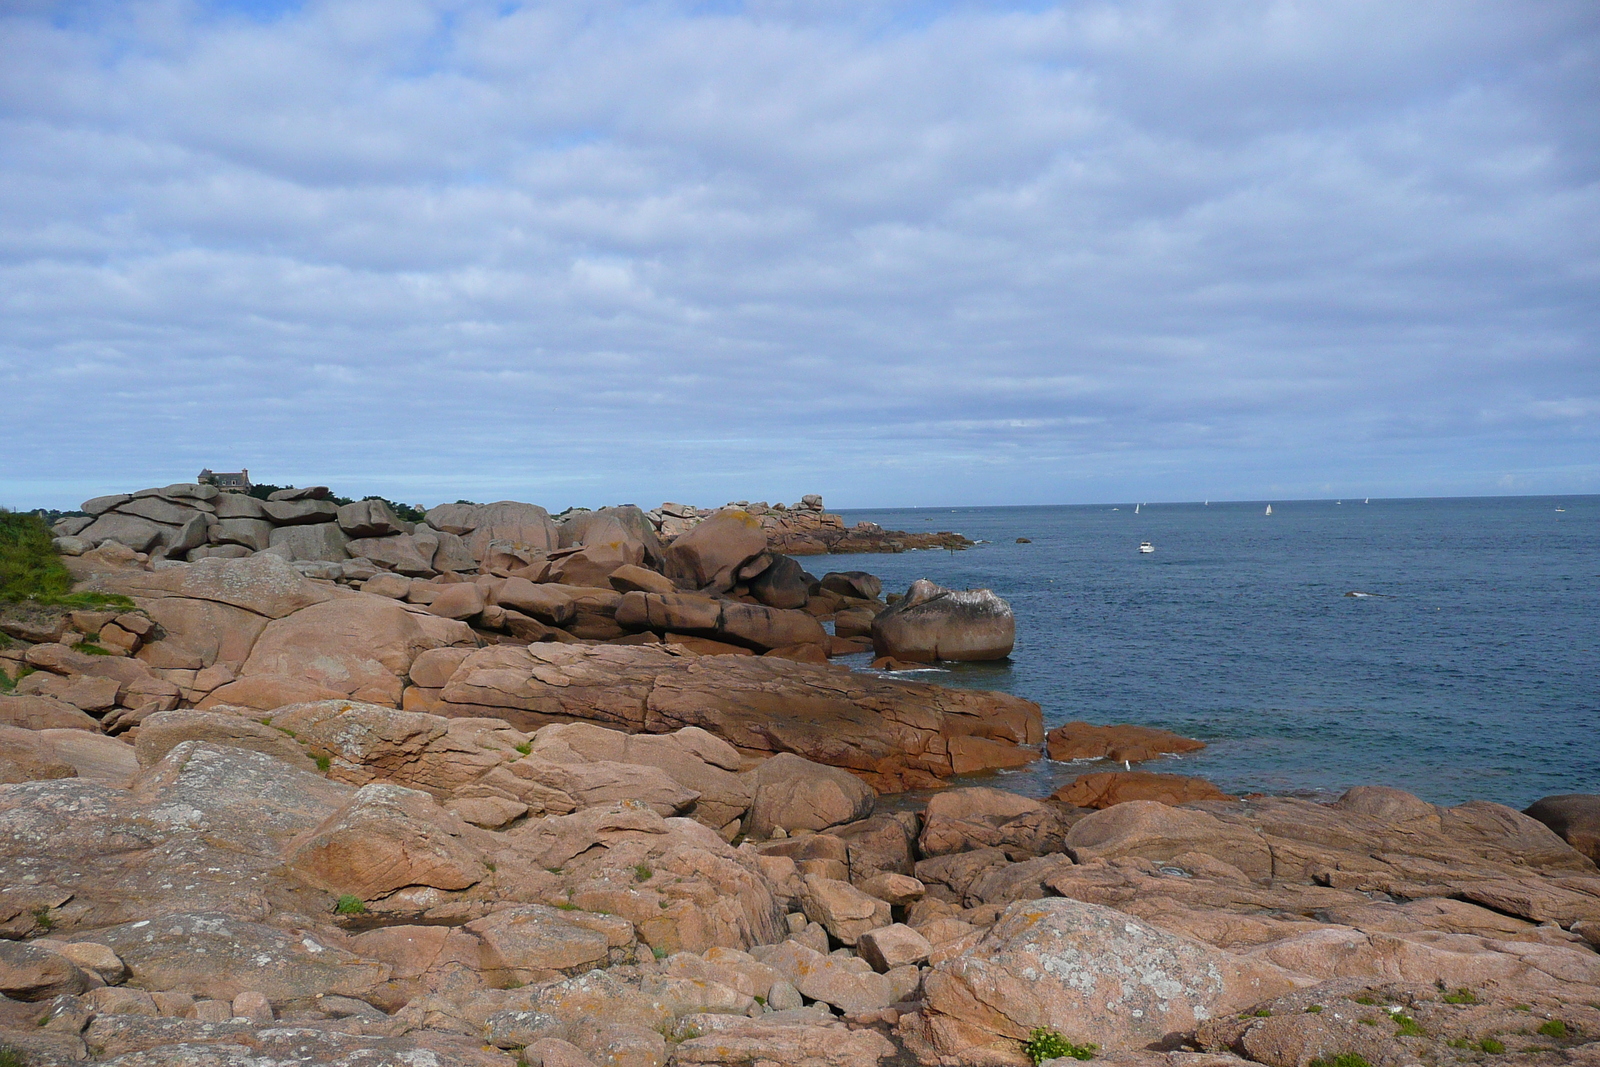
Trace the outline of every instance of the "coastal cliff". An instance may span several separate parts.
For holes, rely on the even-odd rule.
[[[1378,785],[1351,790],[1334,802],[1224,794],[1207,782],[1125,769],[1201,743],[1155,730],[1070,723],[1046,735],[1039,706],[1005,694],[939,687],[828,663],[859,650],[889,602],[866,573],[805,574],[781,539],[828,526],[819,503],[768,519],[752,506],[689,516],[616,508],[552,518],[529,505],[445,505],[409,528],[381,501],[339,506],[315,495],[263,502],[261,520],[228,497],[170,487],[110,504],[56,540],[76,593],[0,607],[0,1049],[27,1064],[688,1065],[1026,1064],[1061,1057],[1174,1067],[1397,1067],[1458,1062],[1592,1064],[1600,1053],[1600,884],[1596,798],[1552,797],[1524,814],[1483,800],[1444,808]],[[950,779],[1044,759],[1084,760],[1079,781],[1044,800]]]

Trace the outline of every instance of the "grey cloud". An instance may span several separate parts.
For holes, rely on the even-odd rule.
[[[323,0],[248,13],[164,2],[5,9],[0,32],[0,379],[20,416],[0,424],[0,503],[66,505],[94,493],[240,464],[273,481],[323,481],[420,500],[513,495],[550,505],[828,493],[832,503],[1014,502],[1335,492],[1479,492],[1600,487],[1596,424],[1597,26],[1586,3],[1079,3],[1045,7],[751,4],[714,11],[664,5]]]

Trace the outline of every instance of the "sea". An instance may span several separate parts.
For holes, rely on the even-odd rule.
[[[1362,783],[1392,786],[1444,805],[1482,798],[1520,808],[1545,795],[1600,792],[1600,496],[1099,504],[1082,506],[960,507],[841,511],[847,525],[864,520],[902,531],[956,531],[980,542],[970,549],[799,558],[809,571],[864,570],[880,576],[887,594],[925,577],[950,588],[991,588],[1014,607],[1018,639],[1009,661],[944,665],[902,677],[1016,694],[1041,704],[1047,728],[1074,720],[1156,726],[1207,742],[1203,752],[1141,764],[1141,769],[1202,776],[1229,792],[1329,798]],[[1041,762],[1021,770],[994,773],[971,780],[1039,797],[1106,763]],[[870,655],[844,660],[865,669]]]

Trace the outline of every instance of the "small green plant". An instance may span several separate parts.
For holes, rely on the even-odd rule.
[[[70,647],[81,654],[103,656],[111,656],[111,652],[99,644],[98,639],[92,636],[87,636]]]
[[[316,754],[314,760],[318,771],[322,773],[327,773],[331,766],[331,761],[330,757],[324,754]]]
[[[1270,1009],[1264,1008],[1256,1010],[1253,1014],[1254,1017],[1271,1017],[1273,1014]]]
[[[1391,1017],[1397,1028],[1397,1036],[1425,1037],[1425,1033],[1415,1019],[1401,1012],[1395,1012]]]
[[[518,753],[524,756],[530,754],[532,750],[532,746],[531,742],[522,742],[513,746]]]
[[[31,914],[38,928],[47,933],[53,929],[55,924],[48,905],[42,905],[31,910]]]
[[[1361,1005],[1368,1006],[1374,1005],[1376,1002],[1372,997],[1365,995],[1354,998],[1354,1002]]]
[[[1461,1049],[1467,1049],[1473,1047],[1471,1043],[1466,1038],[1455,1038],[1447,1041],[1446,1043],[1449,1047]]]
[[[638,863],[634,868],[636,879],[641,882],[650,880],[653,876],[653,871],[646,863]]]
[[[766,1006],[766,999],[762,996],[755,994],[753,998],[758,1005],[764,1007]]]
[[[1309,1067],[1371,1067],[1368,1061],[1359,1054],[1351,1052],[1337,1054],[1329,1059],[1318,1058],[1311,1061]]]
[[[497,865],[491,861],[486,861],[484,865],[487,870],[494,874],[497,870]]]
[[[1459,1005],[1471,1005],[1480,1003],[1479,999],[1471,990],[1463,988],[1453,993],[1446,993],[1441,998],[1444,1003]]]
[[[574,911],[580,910],[577,905],[570,900],[565,900],[558,903],[554,906],[561,910]]]
[[[27,1067],[27,1063],[21,1052],[9,1046],[0,1046],[0,1067]]]
[[[1359,1020],[1360,1024],[1371,1027],[1376,1027],[1378,1024],[1376,1019],[1370,1018],[1363,1018]]]
[[[654,956],[658,960],[667,958],[668,952],[664,947],[655,947],[651,950]]]
[[[561,867],[548,867],[546,869],[548,873],[555,875],[560,875],[564,873],[564,869]]]
[[[1478,1046],[1482,1052],[1490,1054],[1501,1054],[1506,1051],[1506,1047],[1503,1042],[1491,1037],[1487,1037],[1479,1041]]]
[[[275,729],[292,739],[297,737],[295,731],[281,726],[274,726],[273,729]]]
[[[1314,1004],[1309,1006],[1305,1009],[1305,1013],[1319,1014],[1325,1009],[1320,1005]]]
[[[365,914],[367,910],[361,898],[352,894],[343,894],[338,898],[334,910],[337,915],[356,915]]]
[[[1569,1029],[1563,1020],[1557,1019],[1550,1019],[1541,1025],[1536,1032],[1541,1035],[1559,1040],[1569,1037]]]
[[[1031,1031],[1029,1039],[1022,1043],[1022,1050],[1036,1066],[1047,1060],[1066,1057],[1082,1060],[1092,1060],[1099,1046],[1092,1044],[1074,1044],[1057,1031],[1045,1028],[1036,1028]]]
[[[1525,1012],[1529,1012],[1532,1010],[1530,1005],[1526,1004],[1517,1004],[1512,1006],[1512,1010]]]

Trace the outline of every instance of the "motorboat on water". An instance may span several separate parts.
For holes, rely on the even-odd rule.
[[[1148,554],[1153,553],[1155,549],[1152,543],[1148,541],[1144,541],[1140,543],[1138,551],[1142,554]]]

